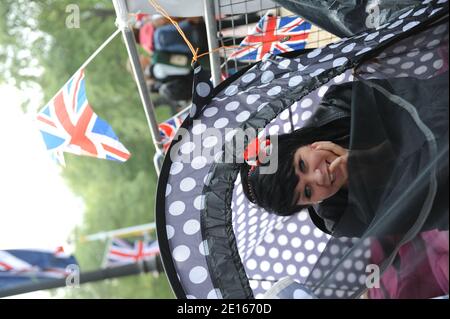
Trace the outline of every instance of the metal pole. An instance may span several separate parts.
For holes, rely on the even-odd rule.
[[[213,50],[218,48],[217,28],[215,16],[215,0],[203,0],[204,10],[204,18],[206,26],[208,42],[210,63],[211,67],[211,72],[213,85],[216,86],[221,82],[221,78],[220,59],[218,52]]]
[[[115,237],[121,237],[125,236],[138,235],[155,229],[156,225],[155,223],[146,224],[128,227],[109,231],[101,232],[85,236],[81,238],[82,243],[83,242],[99,240],[103,240]]]
[[[119,29],[121,30],[130,59],[133,71],[138,88],[141,100],[143,104],[146,117],[156,151],[156,156],[163,156],[163,149],[159,129],[154,110],[154,107],[149,94],[142,69],[140,62],[135,40],[133,32],[130,27],[128,21],[128,10],[124,0],[112,0],[116,12],[117,18],[116,22]],[[156,168],[158,175],[161,167],[157,163]],[[159,163],[157,160],[153,162]]]
[[[157,255],[149,258],[143,261],[136,263],[113,267],[82,273],[80,273],[79,282],[80,284],[99,281],[106,279],[116,278],[144,273],[155,272],[159,273],[163,272],[163,267],[159,256]],[[59,279],[44,279],[37,282],[33,282],[14,287],[3,289],[0,290],[0,298],[20,294],[49,289],[68,287],[65,277]]]

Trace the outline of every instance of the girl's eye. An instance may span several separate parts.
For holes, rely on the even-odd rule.
[[[299,164],[299,168],[302,173],[305,173],[306,169],[305,162],[302,160],[300,160]]]
[[[306,186],[304,192],[304,196],[309,199],[311,198],[312,194],[311,188],[308,186]]]

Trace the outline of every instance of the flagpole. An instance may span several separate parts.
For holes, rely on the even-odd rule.
[[[207,0],[203,0],[204,12],[204,18],[206,27],[210,61],[212,81],[215,88],[221,82],[220,59],[218,52],[215,51],[218,47],[217,34],[217,26],[215,16],[215,1]]]
[[[146,83],[140,62],[134,35],[129,25],[129,16],[127,7],[124,0],[112,0],[117,15],[116,23],[118,28],[122,33],[123,37],[130,59],[133,72],[143,106],[149,128],[156,151],[154,162],[157,173],[159,175],[162,163],[162,159],[164,156],[162,142],[156,117],[154,110],[154,106],[151,100]]]
[[[90,282],[94,282],[108,279],[140,274],[145,273],[162,273],[164,270],[159,255],[155,255],[136,263],[129,264],[107,268],[94,270],[89,272],[79,273],[79,277],[74,274],[72,274],[66,278],[50,279],[45,279],[13,287],[2,289],[0,289],[0,298],[42,290],[67,287],[69,289],[75,289],[75,287],[72,288],[70,279],[73,279],[77,283],[82,284]]]
[[[145,224],[134,226],[128,227],[114,230],[101,232],[81,237],[80,242],[86,242],[100,240],[105,240],[116,237],[125,237],[135,235],[137,236],[147,232],[155,230],[156,224],[154,223]]]

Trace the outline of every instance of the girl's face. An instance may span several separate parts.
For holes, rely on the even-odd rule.
[[[299,179],[299,181],[294,191],[297,205],[307,205],[317,203],[330,197],[337,193],[339,189],[347,183],[346,172],[342,172],[344,168],[338,167],[333,174],[329,169],[330,164],[338,157],[335,153],[327,150],[316,150],[309,145],[301,147],[295,152],[293,166],[294,164],[295,173]]]

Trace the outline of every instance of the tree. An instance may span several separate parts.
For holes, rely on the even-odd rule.
[[[125,164],[85,157],[67,155],[63,176],[73,191],[84,199],[86,209],[83,224],[76,232],[80,235],[154,221],[154,200],[157,179],[152,162],[154,150],[144,113],[133,78],[126,70],[127,55],[122,39],[118,37],[86,68],[86,86],[88,99],[96,113],[110,124],[123,143],[133,155]],[[1,0],[0,5],[0,15],[5,18],[0,20],[0,82],[9,82],[21,88],[39,85],[44,93],[45,102],[52,98],[92,52],[115,30],[113,8],[110,0],[79,0],[75,3],[80,7],[80,28],[66,28],[66,8],[73,0]],[[103,298],[113,297],[126,298],[166,298],[173,297],[165,276],[154,278],[149,274],[85,285],[83,288],[61,292],[68,297]],[[102,242],[84,244],[77,242],[76,254],[82,269],[89,270],[99,267],[105,246]],[[168,117],[170,113],[168,106],[157,109],[159,119]]]

